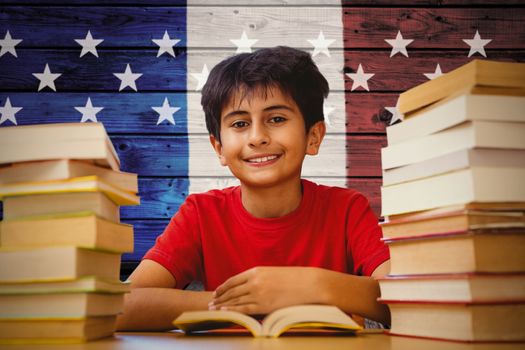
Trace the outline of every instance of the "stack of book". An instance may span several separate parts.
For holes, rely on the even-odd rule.
[[[115,329],[116,314],[122,312],[124,293],[129,292],[129,285],[120,281],[120,254],[133,251],[133,226],[120,223],[119,205],[139,205],[137,175],[119,171],[119,159],[102,124],[96,123],[71,123],[6,127],[0,130],[0,198],[3,202],[3,219],[0,223],[0,343],[50,343],[79,342],[112,335]]]
[[[381,301],[389,305],[392,316],[391,334],[462,341],[525,341],[525,188],[525,64],[487,61],[473,61],[453,71],[401,94],[398,105],[400,112],[405,114],[405,121],[387,128],[388,145],[382,151],[383,182],[382,193],[383,235],[391,253],[391,274],[380,280]]]

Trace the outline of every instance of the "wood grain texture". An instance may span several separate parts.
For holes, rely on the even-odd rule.
[[[382,92],[393,91],[403,91],[428,80],[424,73],[434,73],[437,63],[439,63],[444,74],[468,62],[473,59],[483,57],[478,55],[467,57],[469,51],[468,46],[465,50],[457,51],[430,51],[408,50],[409,58],[398,54],[389,59],[390,52],[377,51],[371,52],[363,50],[355,51],[345,51],[345,73],[352,73],[356,71],[360,62],[365,73],[374,73],[375,75],[368,80],[368,84],[370,92],[380,91]],[[525,62],[525,50],[512,50],[496,51],[486,50],[488,59],[502,61]],[[353,80],[345,76],[345,87],[347,91],[352,89]],[[353,92],[367,92],[361,86]]]
[[[289,7],[285,6],[255,7],[246,7],[240,6],[232,7],[216,6],[210,7],[190,6],[187,13],[187,23],[192,29],[188,34],[188,45],[199,48],[206,47],[221,48],[236,47],[229,39],[239,39],[244,30],[249,38],[258,40],[252,48],[269,47],[277,45],[283,45],[306,49],[313,49],[313,45],[306,39],[316,39],[322,29],[325,38],[335,40],[329,47],[343,49],[342,32],[343,21],[341,7]]]
[[[112,47],[140,47],[158,49],[158,46],[151,39],[161,39],[164,33],[168,30],[170,37],[182,40],[176,45],[182,47],[186,46],[186,37],[185,33],[186,21],[186,9],[182,7],[137,7],[129,6],[123,7],[107,6],[110,4],[101,4],[101,6],[56,6],[51,7],[41,6],[10,6],[0,8],[0,35],[8,29],[14,38],[23,38],[22,47],[49,47],[60,48],[81,46],[73,39],[84,39],[89,29],[94,39],[105,39],[97,48]],[[55,2],[62,5],[68,1]]]
[[[346,92],[346,100],[345,104],[346,110],[346,131],[349,133],[384,133],[391,120],[392,116],[385,108],[395,106],[398,98],[398,94],[392,93],[379,93],[357,94],[350,92]]]
[[[58,51],[50,50],[20,50],[19,59],[6,54],[0,67],[1,91],[6,91],[6,86],[11,91],[21,90],[36,91],[40,82],[31,73],[42,73],[47,62],[52,72],[64,74],[54,81],[58,91],[107,91],[118,92],[120,81],[113,73],[123,73],[127,63],[131,63],[132,72],[144,74],[136,82],[138,91],[186,91],[185,60],[185,52],[176,57],[156,58],[154,52],[146,53],[138,51],[108,51],[101,53],[98,61],[95,56],[79,58],[79,51],[67,50]],[[427,80],[423,73],[433,73],[438,62],[445,73],[481,56],[466,57],[469,51],[468,46],[460,51],[437,51],[409,50],[409,58],[399,55],[389,58],[390,50],[372,52],[365,50],[351,51],[345,50],[344,73],[354,73],[361,62],[364,72],[376,74],[368,82],[370,91],[403,91]],[[201,72],[203,63],[207,63],[209,68],[223,57],[234,53],[223,51],[199,51],[190,53],[200,59],[192,60],[189,73]],[[525,62],[525,50],[500,50],[492,51],[487,49],[487,59],[520,62]],[[342,81],[340,77],[343,73],[326,61],[326,75],[331,84],[333,92],[342,88],[337,82]],[[350,91],[352,87],[352,80],[345,75],[345,91]],[[188,89],[194,90],[197,81],[189,76]],[[122,92],[135,93],[129,87]],[[356,91],[367,91],[360,87]],[[322,62],[319,67],[324,70]]]
[[[129,47],[158,48],[151,40],[161,38],[165,30],[171,37],[179,39],[178,47],[205,48],[226,48],[235,47],[229,39],[237,39],[244,30],[250,39],[258,39],[253,48],[273,46],[277,43],[311,50],[312,46],[306,39],[315,39],[322,29],[325,37],[336,39],[330,48],[390,48],[384,39],[393,38],[399,29],[406,38],[414,39],[409,48],[456,48],[463,39],[472,39],[476,28],[480,28],[482,37],[494,39],[487,47],[494,49],[525,48],[525,8],[514,8],[507,6],[484,8],[423,8],[419,7],[391,8],[346,7],[341,17],[341,9],[337,6],[305,6],[299,6],[188,6],[188,12],[181,6],[151,7],[133,7],[91,6],[77,7],[8,6],[0,9],[0,33],[8,29],[18,38],[23,38],[22,47],[80,47],[73,39],[82,39],[90,29],[94,37],[104,39],[99,47]],[[189,32],[187,42],[184,30],[187,18],[193,29]],[[36,25],[40,30],[34,31]],[[282,34],[286,27],[286,35]]]
[[[141,77],[136,80],[136,86],[139,91],[155,90],[186,91],[186,60],[185,53],[180,51],[176,57],[168,56],[156,57],[157,50],[98,50],[99,58],[90,54],[80,57],[81,48],[75,50],[69,49],[60,50],[54,49],[17,49],[18,58],[8,55],[4,55],[0,67],[1,89],[37,91],[39,86],[39,80],[31,74],[36,73],[42,73],[46,64],[49,64],[50,72],[63,74],[55,80],[56,91],[60,92],[65,90],[70,91],[119,91],[121,80],[114,75],[114,73],[124,73],[127,64],[129,64],[133,73],[143,73]],[[127,87],[123,92],[134,92],[131,88]],[[47,87],[42,92],[51,90]]]
[[[396,6],[407,6],[407,1],[399,0],[258,0],[254,1],[248,0],[144,0],[68,0],[67,4],[86,5],[146,5],[169,6],[182,6],[186,5],[193,6],[237,6],[241,5],[250,6],[272,5],[277,6],[316,6],[323,7],[334,6],[355,7],[365,6],[371,8],[375,7]],[[416,0],[410,1],[409,5],[415,7],[434,7],[481,6],[488,7],[492,6],[501,7],[502,5],[511,6],[516,6],[523,5],[523,0],[505,0],[504,4],[499,0]],[[12,4],[63,5],[65,0],[25,0],[21,1],[9,0],[0,0],[0,4]]]
[[[188,130],[188,122],[192,122],[199,125],[204,133],[204,119],[198,121],[192,118],[188,121],[188,112],[185,93],[160,92],[156,93],[79,92],[57,93],[41,91],[43,92],[6,92],[0,93],[0,106],[4,105],[8,96],[12,105],[24,108],[16,114],[18,125],[24,125],[46,123],[80,122],[82,114],[73,107],[84,107],[89,96],[94,107],[103,107],[104,109],[97,114],[97,120],[103,123],[108,133],[180,134],[185,134]],[[159,114],[151,108],[160,107],[166,97],[171,105],[182,109],[173,114],[175,125],[165,121],[158,125]]]
[[[487,59],[525,62],[525,9],[523,1],[473,0],[418,0],[410,2],[386,0],[230,0],[188,0],[193,23],[201,30],[193,31],[195,42],[187,40],[183,32],[187,19],[184,0],[21,0],[0,1],[0,38],[9,29],[13,37],[25,40],[17,46],[18,60],[8,53],[0,58],[0,107],[9,96],[13,106],[24,107],[17,115],[18,124],[80,121],[81,115],[74,107],[85,105],[89,96],[94,106],[105,107],[97,116],[106,126],[122,160],[125,170],[138,172],[142,206],[121,208],[124,221],[135,224],[136,251],[123,257],[123,262],[136,263],[163,230],[188,193],[200,192],[208,188],[229,186],[236,183],[226,168],[219,167],[208,141],[200,104],[200,93],[194,91],[196,82],[188,73],[200,72],[204,63],[210,68],[222,59],[235,53],[235,46],[228,39],[238,39],[243,30],[253,39],[260,39],[253,47],[272,46],[276,43],[297,46],[312,52],[312,45],[305,39],[315,39],[322,28],[325,37],[337,39],[330,47],[331,58],[321,54],[313,58],[330,82],[331,94],[327,102],[337,108],[330,117],[332,123],[323,151],[324,162],[305,164],[305,172],[319,182],[355,188],[367,196],[377,216],[380,212],[380,148],[386,146],[385,127],[392,117],[385,107],[394,106],[399,93],[427,80],[423,73],[432,73],[438,62],[445,73],[475,58],[484,58],[478,54],[468,59],[469,46],[462,40],[472,38],[477,29],[483,39],[493,39],[486,47]],[[42,73],[46,63],[56,72],[64,74],[56,80],[57,92],[37,92],[38,81],[31,73]],[[360,62],[366,72],[376,74],[369,81],[370,93],[362,89],[351,91],[352,81],[344,73],[354,72]],[[133,72],[144,73],[137,81],[138,93],[128,89],[119,93],[120,80],[112,73],[122,73],[129,62]],[[73,39],[83,39],[88,31],[105,41],[98,46],[99,59],[89,54],[80,58],[81,47]],[[399,29],[406,39],[415,39],[408,47],[409,58],[399,55],[389,58],[391,48],[384,39],[394,38]],[[157,59],[158,46],[150,40],[162,37],[165,30],[174,38],[182,40],[175,46],[176,58],[165,54]],[[182,107],[174,116],[176,125],[165,122],[157,126],[158,114],[150,107],[161,106],[166,96],[172,106]],[[197,176],[187,176],[191,164],[186,160],[190,147],[197,147]],[[335,165],[346,169],[345,176],[335,176]],[[208,24],[216,26],[212,31],[205,29]]]
[[[498,8],[380,8],[376,9],[364,8],[344,8],[344,39],[346,48],[392,48],[384,39],[394,39],[399,29],[405,39],[415,39],[407,46],[408,50],[420,48],[451,49],[467,47],[462,39],[472,39],[478,28],[481,38],[486,39],[492,39],[485,49],[525,49],[525,8],[502,7]]]
[[[192,176],[230,176],[229,169],[220,166],[206,135],[196,135],[189,138],[185,136],[122,136],[118,135],[111,138],[121,161],[122,170],[137,173],[142,176],[186,176],[189,167],[187,158],[189,146],[196,150],[191,160],[194,165],[191,169]],[[372,136],[360,136],[328,135],[323,142],[319,156],[306,158],[303,169],[303,176],[340,176],[340,172],[337,167],[346,165],[349,176],[381,176],[380,157],[380,148],[386,145],[386,139],[384,135]],[[346,149],[340,146],[346,144]]]

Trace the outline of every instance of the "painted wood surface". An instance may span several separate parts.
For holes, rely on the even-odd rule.
[[[93,64],[86,63],[79,56],[79,50],[19,50],[19,59],[7,55],[0,66],[0,75],[2,79],[1,91],[37,91],[39,82],[32,74],[42,72],[47,62],[52,72],[63,74],[55,82],[57,92],[77,92],[119,91],[120,80],[112,73],[122,73],[130,61],[132,71],[144,74],[136,81],[137,89],[142,92],[167,91],[185,91],[186,87],[185,62],[184,53],[174,58],[157,59],[153,53],[147,56],[139,51],[113,51],[101,53],[98,62],[94,56]],[[361,63],[365,72],[371,72],[375,74],[368,82],[370,92],[378,91],[383,92],[395,91],[400,92],[428,80],[423,73],[433,73],[438,62],[445,73],[472,60],[465,55],[467,48],[461,51],[427,50],[411,50],[408,58],[401,55],[388,58],[390,51],[344,50],[344,66],[339,71],[332,67],[326,67],[327,78],[332,84],[332,89],[336,92],[344,88],[335,86],[343,73],[354,73]],[[200,57],[200,62],[188,67],[189,72],[199,72],[206,61],[215,64],[234,52],[219,50],[215,53],[206,51],[194,53]],[[490,59],[496,60],[521,62],[525,61],[525,50],[498,50],[490,53]],[[352,80],[345,76],[345,91],[351,91]],[[190,91],[195,89],[196,81],[189,77],[188,86]],[[131,89],[127,88],[119,94],[134,93]],[[365,91],[361,88],[353,92]]]
[[[380,148],[386,146],[385,129],[393,116],[385,109],[395,105],[399,93],[427,80],[423,73],[432,73],[438,63],[444,73],[482,55],[467,56],[469,47],[462,39],[472,39],[477,29],[483,38],[493,39],[485,48],[488,59],[525,62],[525,4],[521,1],[416,0],[411,2],[384,0],[365,1],[307,0],[230,1],[206,0],[90,0],[86,1],[40,0],[0,1],[0,40],[9,29],[13,38],[24,38],[17,47],[18,59],[7,53],[0,57],[0,107],[9,97],[13,106],[21,105],[25,108],[17,114],[19,125],[79,121],[81,114],[73,107],[84,106],[89,96],[95,106],[105,107],[97,116],[108,130],[126,171],[138,172],[142,206],[122,208],[123,221],[135,224],[136,251],[123,257],[129,271],[151,245],[188,194],[212,187],[225,187],[236,183],[226,170],[217,165],[211,170],[205,165],[217,162],[209,145],[195,80],[188,73],[199,72],[206,63],[209,67],[235,52],[235,46],[228,40],[238,38],[244,30],[250,38],[259,39],[254,48],[283,44],[314,50],[307,40],[316,38],[321,27],[326,38],[335,37],[335,42],[330,47],[330,57],[320,54],[313,58],[330,81],[331,91],[327,104],[337,107],[329,116],[328,136],[323,148],[324,163],[305,165],[305,174],[313,180],[357,189],[368,197],[375,212],[380,214]],[[64,74],[56,81],[57,93],[47,89],[37,93],[38,81],[31,73],[42,72],[48,62],[52,71]],[[118,93],[120,81],[112,73],[122,73],[129,62],[133,71],[144,74],[137,81],[138,93],[127,89]],[[90,54],[80,58],[80,46],[73,40],[85,38],[87,30],[104,41],[97,48],[99,59]],[[158,115],[151,107],[160,106],[165,98],[182,109],[174,114],[175,125],[165,122],[157,125]],[[385,40],[394,38],[399,29],[406,39],[415,39],[408,47],[409,58],[400,54],[390,57],[391,47]],[[157,58],[158,47],[151,40],[161,38],[165,31],[181,41],[174,47],[175,57],[165,54]],[[359,64],[374,75],[368,82],[369,92],[361,87],[352,91],[352,80],[344,74],[355,72]],[[186,36],[183,29],[187,24],[186,10],[200,29]],[[189,147],[196,147],[198,156],[189,164],[186,157]],[[345,169],[344,175],[335,175],[333,163]],[[333,21],[333,15],[343,3],[341,18]],[[221,28],[212,32],[206,30],[211,23]],[[194,177],[187,177],[189,167],[196,171]]]

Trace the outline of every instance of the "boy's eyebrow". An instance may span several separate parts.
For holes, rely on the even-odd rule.
[[[275,105],[267,107],[262,110],[266,112],[275,110],[282,109],[288,110],[294,112],[294,109],[286,105]],[[250,114],[246,111],[242,110],[234,110],[225,115],[222,119],[226,119],[233,116],[239,115],[243,115]]]

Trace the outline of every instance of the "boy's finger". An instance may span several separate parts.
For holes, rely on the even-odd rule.
[[[230,311],[235,311],[247,314],[257,314],[262,313],[259,309],[258,305],[254,303],[249,303],[245,304],[232,306],[228,306],[220,309]]]
[[[213,304],[217,305],[223,303],[228,303],[233,299],[246,295],[250,294],[250,290],[246,284],[243,284],[229,289],[221,295],[213,299],[210,303],[210,305]]]
[[[214,291],[214,298],[220,297],[223,294],[228,290],[242,284],[246,283],[248,280],[248,275],[244,272],[241,273],[232,277],[227,280]]]

